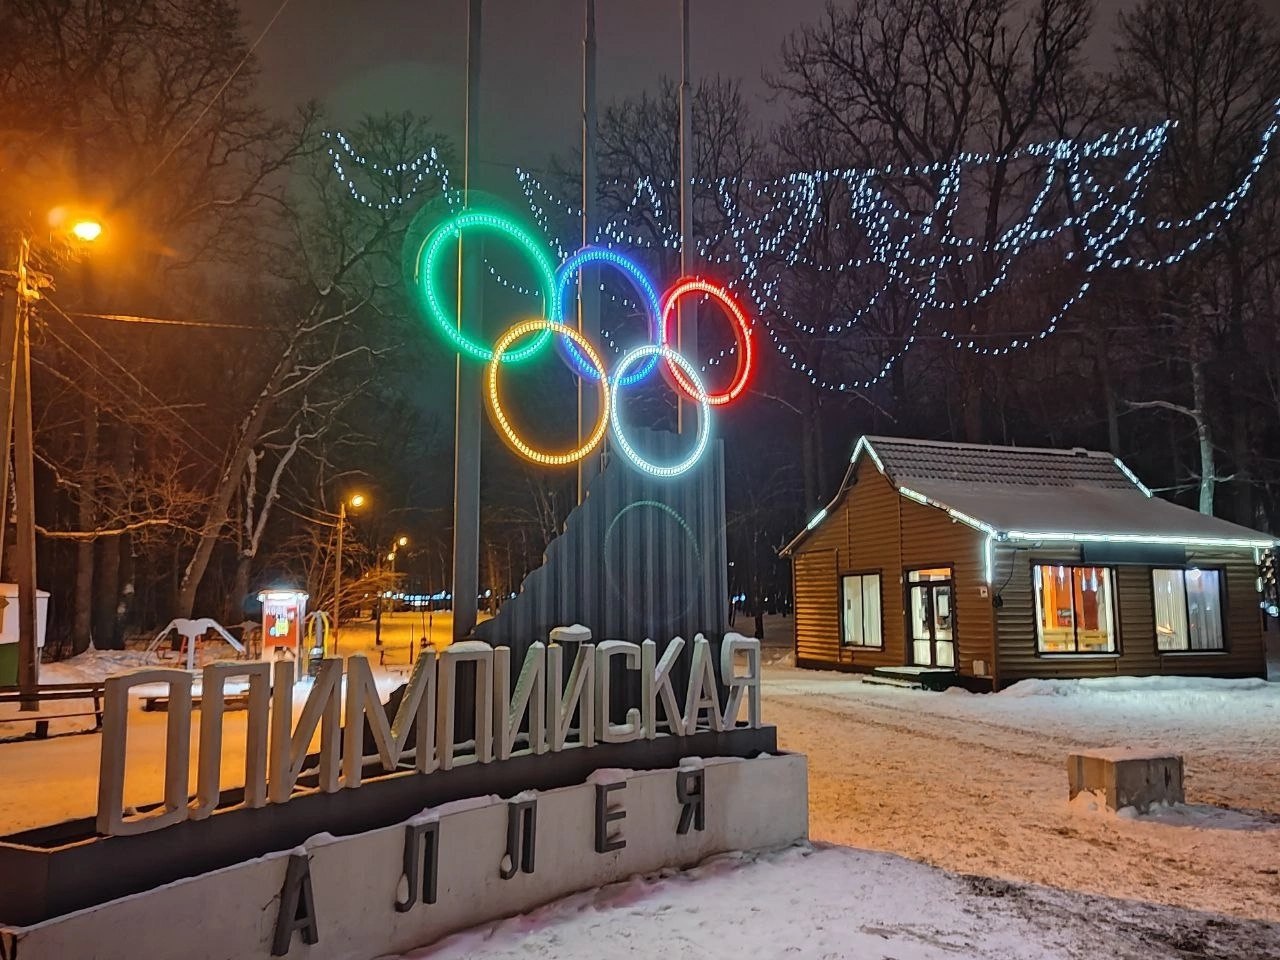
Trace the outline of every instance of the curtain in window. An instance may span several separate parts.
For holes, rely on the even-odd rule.
[[[1186,570],[1185,575],[1185,585],[1189,650],[1220,650],[1224,647],[1221,621],[1219,572],[1215,570]]]
[[[1174,651],[1187,649],[1188,628],[1186,611],[1187,609],[1182,570],[1153,570],[1153,582],[1156,634],[1158,650]]]
[[[862,577],[862,601],[864,632],[864,644],[878,646],[881,642],[882,635],[880,589],[880,575],[870,575]]]

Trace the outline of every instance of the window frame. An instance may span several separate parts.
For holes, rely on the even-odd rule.
[[[1032,599],[1033,633],[1034,650],[1037,657],[1079,659],[1113,659],[1123,656],[1120,605],[1116,564],[1084,563],[1080,560],[1042,559],[1032,558],[1029,565],[1030,590]],[[1106,571],[1110,584],[1109,616],[1114,649],[1107,651],[1080,651],[1079,646],[1079,619],[1074,608],[1074,586],[1072,593],[1073,598],[1072,613],[1074,651],[1052,651],[1043,649],[1042,598],[1042,589],[1036,586],[1036,570],[1040,567],[1063,567],[1073,571],[1077,569],[1098,569]]]
[[[882,569],[846,572],[839,575],[839,598],[840,620],[839,646],[840,650],[885,650],[884,611],[884,579]],[[876,577],[879,582],[876,594],[879,605],[879,640],[878,644],[853,643],[846,640],[846,616],[844,587],[846,580],[856,578],[860,580],[866,577]],[[866,612],[863,608],[863,635],[865,641],[866,629]],[[860,596],[866,596],[861,592],[863,588],[859,583]]]
[[[1219,656],[1230,654],[1229,620],[1227,616],[1229,605],[1227,571],[1225,567],[1213,565],[1188,564],[1181,566],[1152,566],[1148,568],[1148,581],[1150,589],[1152,620],[1152,641],[1156,654],[1162,657]],[[1222,645],[1216,648],[1196,649],[1190,648],[1190,613],[1185,574],[1191,570],[1217,573],[1219,586],[1219,622]],[[1155,575],[1157,571],[1180,572],[1183,576],[1183,589],[1184,609],[1188,624],[1187,649],[1165,650],[1160,647],[1156,624]]]

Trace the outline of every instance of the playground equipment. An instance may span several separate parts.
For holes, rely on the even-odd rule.
[[[239,653],[244,654],[245,647],[236,639],[219,623],[211,618],[190,619],[176,618],[166,625],[156,636],[148,647],[147,654],[156,654],[162,642],[173,632],[177,632],[182,638],[182,645],[178,654],[185,652],[186,669],[194,672],[196,665],[196,646],[211,631],[216,632]]]

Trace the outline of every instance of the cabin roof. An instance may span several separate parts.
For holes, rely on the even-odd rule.
[[[1266,547],[1275,543],[1275,537],[1156,498],[1115,455],[1099,451],[979,445],[865,435],[856,445],[848,471],[836,496],[781,553],[792,553],[850,490],[861,458],[869,457],[901,495],[946,511],[956,519],[999,540],[1085,542],[1116,541],[1195,544],[1242,547]]]

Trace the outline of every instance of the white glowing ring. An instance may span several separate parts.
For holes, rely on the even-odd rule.
[[[614,441],[618,448],[638,469],[657,477],[675,477],[689,470],[699,461],[709,441],[711,408],[707,393],[694,367],[687,359],[665,344],[647,344],[636,347],[623,356],[615,368],[612,379],[615,385],[611,397],[611,425]],[[620,386],[629,369],[637,363],[651,356],[662,357],[686,374],[692,395],[699,405],[698,430],[694,448],[684,460],[672,465],[655,464],[643,458],[625,438],[619,407]]]

